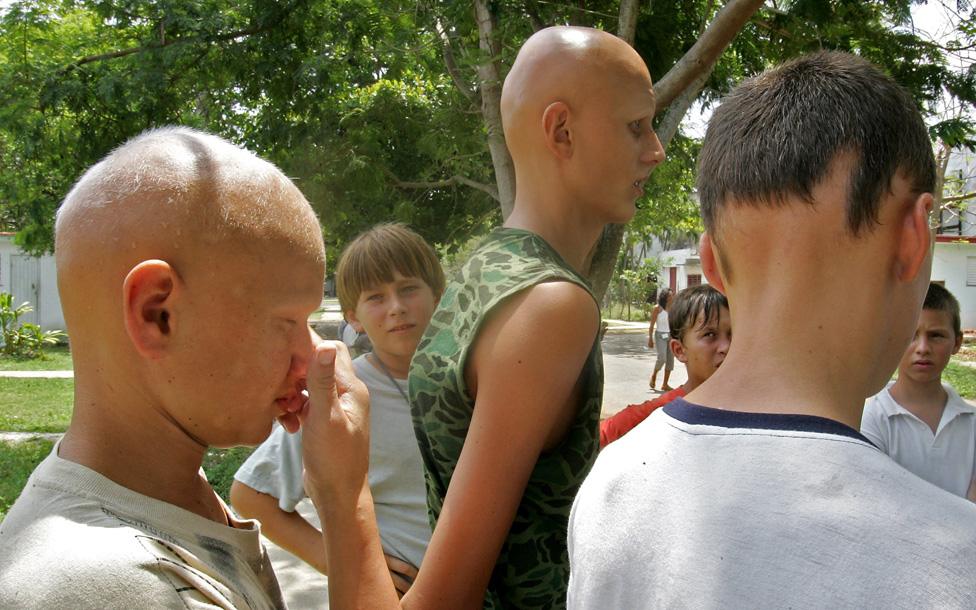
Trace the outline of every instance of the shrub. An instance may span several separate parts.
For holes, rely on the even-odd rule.
[[[27,301],[16,307],[13,306],[13,296],[8,293],[0,292],[0,334],[4,343],[0,350],[4,355],[21,358],[36,358],[42,355],[44,345],[55,345],[67,336],[62,330],[43,331],[38,325],[26,322],[20,322],[20,317],[34,310]]]

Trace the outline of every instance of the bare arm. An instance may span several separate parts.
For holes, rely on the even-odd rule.
[[[328,566],[323,538],[320,531],[297,512],[286,512],[279,507],[277,498],[258,491],[235,479],[230,490],[231,503],[242,516],[260,521],[262,532],[272,541],[314,567],[323,574],[328,574]]]
[[[369,443],[369,398],[365,386],[355,376],[347,348],[340,342],[326,341],[317,346],[308,370],[307,386],[310,396],[299,415],[303,432],[303,454],[305,486],[323,523],[329,523],[324,536],[328,563],[332,567],[329,578],[330,606],[338,608],[396,608],[398,601],[390,574],[385,568],[371,495],[367,482]]]
[[[469,358],[466,376],[472,389],[477,389],[474,415],[418,578],[401,603],[405,608],[481,608],[489,578],[540,452],[560,442],[576,411],[575,386],[598,330],[598,311],[590,296],[580,287],[563,282],[538,285],[506,301],[484,326]],[[329,475],[306,463],[307,469],[318,472],[312,485],[323,487],[321,515],[332,525],[338,517],[344,525],[326,528],[331,563],[330,592],[337,607],[396,608],[388,575],[380,573],[374,553],[375,524],[368,491],[332,471]],[[329,422],[330,432],[341,432],[346,423]],[[336,579],[338,565],[348,568],[342,579]],[[525,343],[524,339],[529,333],[539,339]],[[310,371],[310,389],[318,384]],[[310,413],[310,421],[321,413]]]
[[[654,348],[654,331],[656,323],[657,316],[660,312],[660,306],[655,306],[652,311],[650,321],[648,338],[648,342],[647,344],[649,348]]]

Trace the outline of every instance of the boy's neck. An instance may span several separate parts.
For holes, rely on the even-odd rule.
[[[920,382],[913,380],[906,375],[900,375],[895,383],[889,388],[889,392],[894,400],[901,406],[930,426],[934,431],[937,427],[948,399],[948,394],[942,384],[940,378],[924,382]]]
[[[118,484],[135,492],[179,507],[219,523],[227,523],[226,515],[214,491],[199,474],[206,448],[193,439],[160,410],[141,404],[116,405],[99,392],[86,392],[76,373],[75,411],[70,425],[59,446],[59,457],[86,466]]]
[[[375,367],[390,374],[394,379],[405,380],[408,378],[411,358],[404,358],[386,353],[379,352],[375,349],[367,356]]]
[[[584,211],[572,209],[574,206],[536,205],[526,203],[517,195],[514,211],[504,223],[504,227],[528,230],[540,236],[578,273],[585,275],[588,259],[592,249],[606,224],[585,216]],[[568,212],[561,207],[567,207],[573,211]]]

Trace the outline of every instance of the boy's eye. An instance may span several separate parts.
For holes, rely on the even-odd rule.
[[[368,301],[377,301],[381,299],[382,299],[382,295],[378,293],[375,294],[372,294],[366,297],[367,302]]]
[[[631,129],[635,134],[639,134],[641,131],[641,120],[635,120],[637,121],[633,121],[629,124]]]

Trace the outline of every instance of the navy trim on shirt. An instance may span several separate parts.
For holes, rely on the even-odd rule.
[[[689,424],[715,426],[729,428],[743,428],[773,430],[784,430],[841,435],[863,441],[873,446],[871,442],[858,431],[846,425],[831,419],[811,415],[755,413],[717,409],[690,403],[680,397],[663,406],[665,413],[678,420]]]

